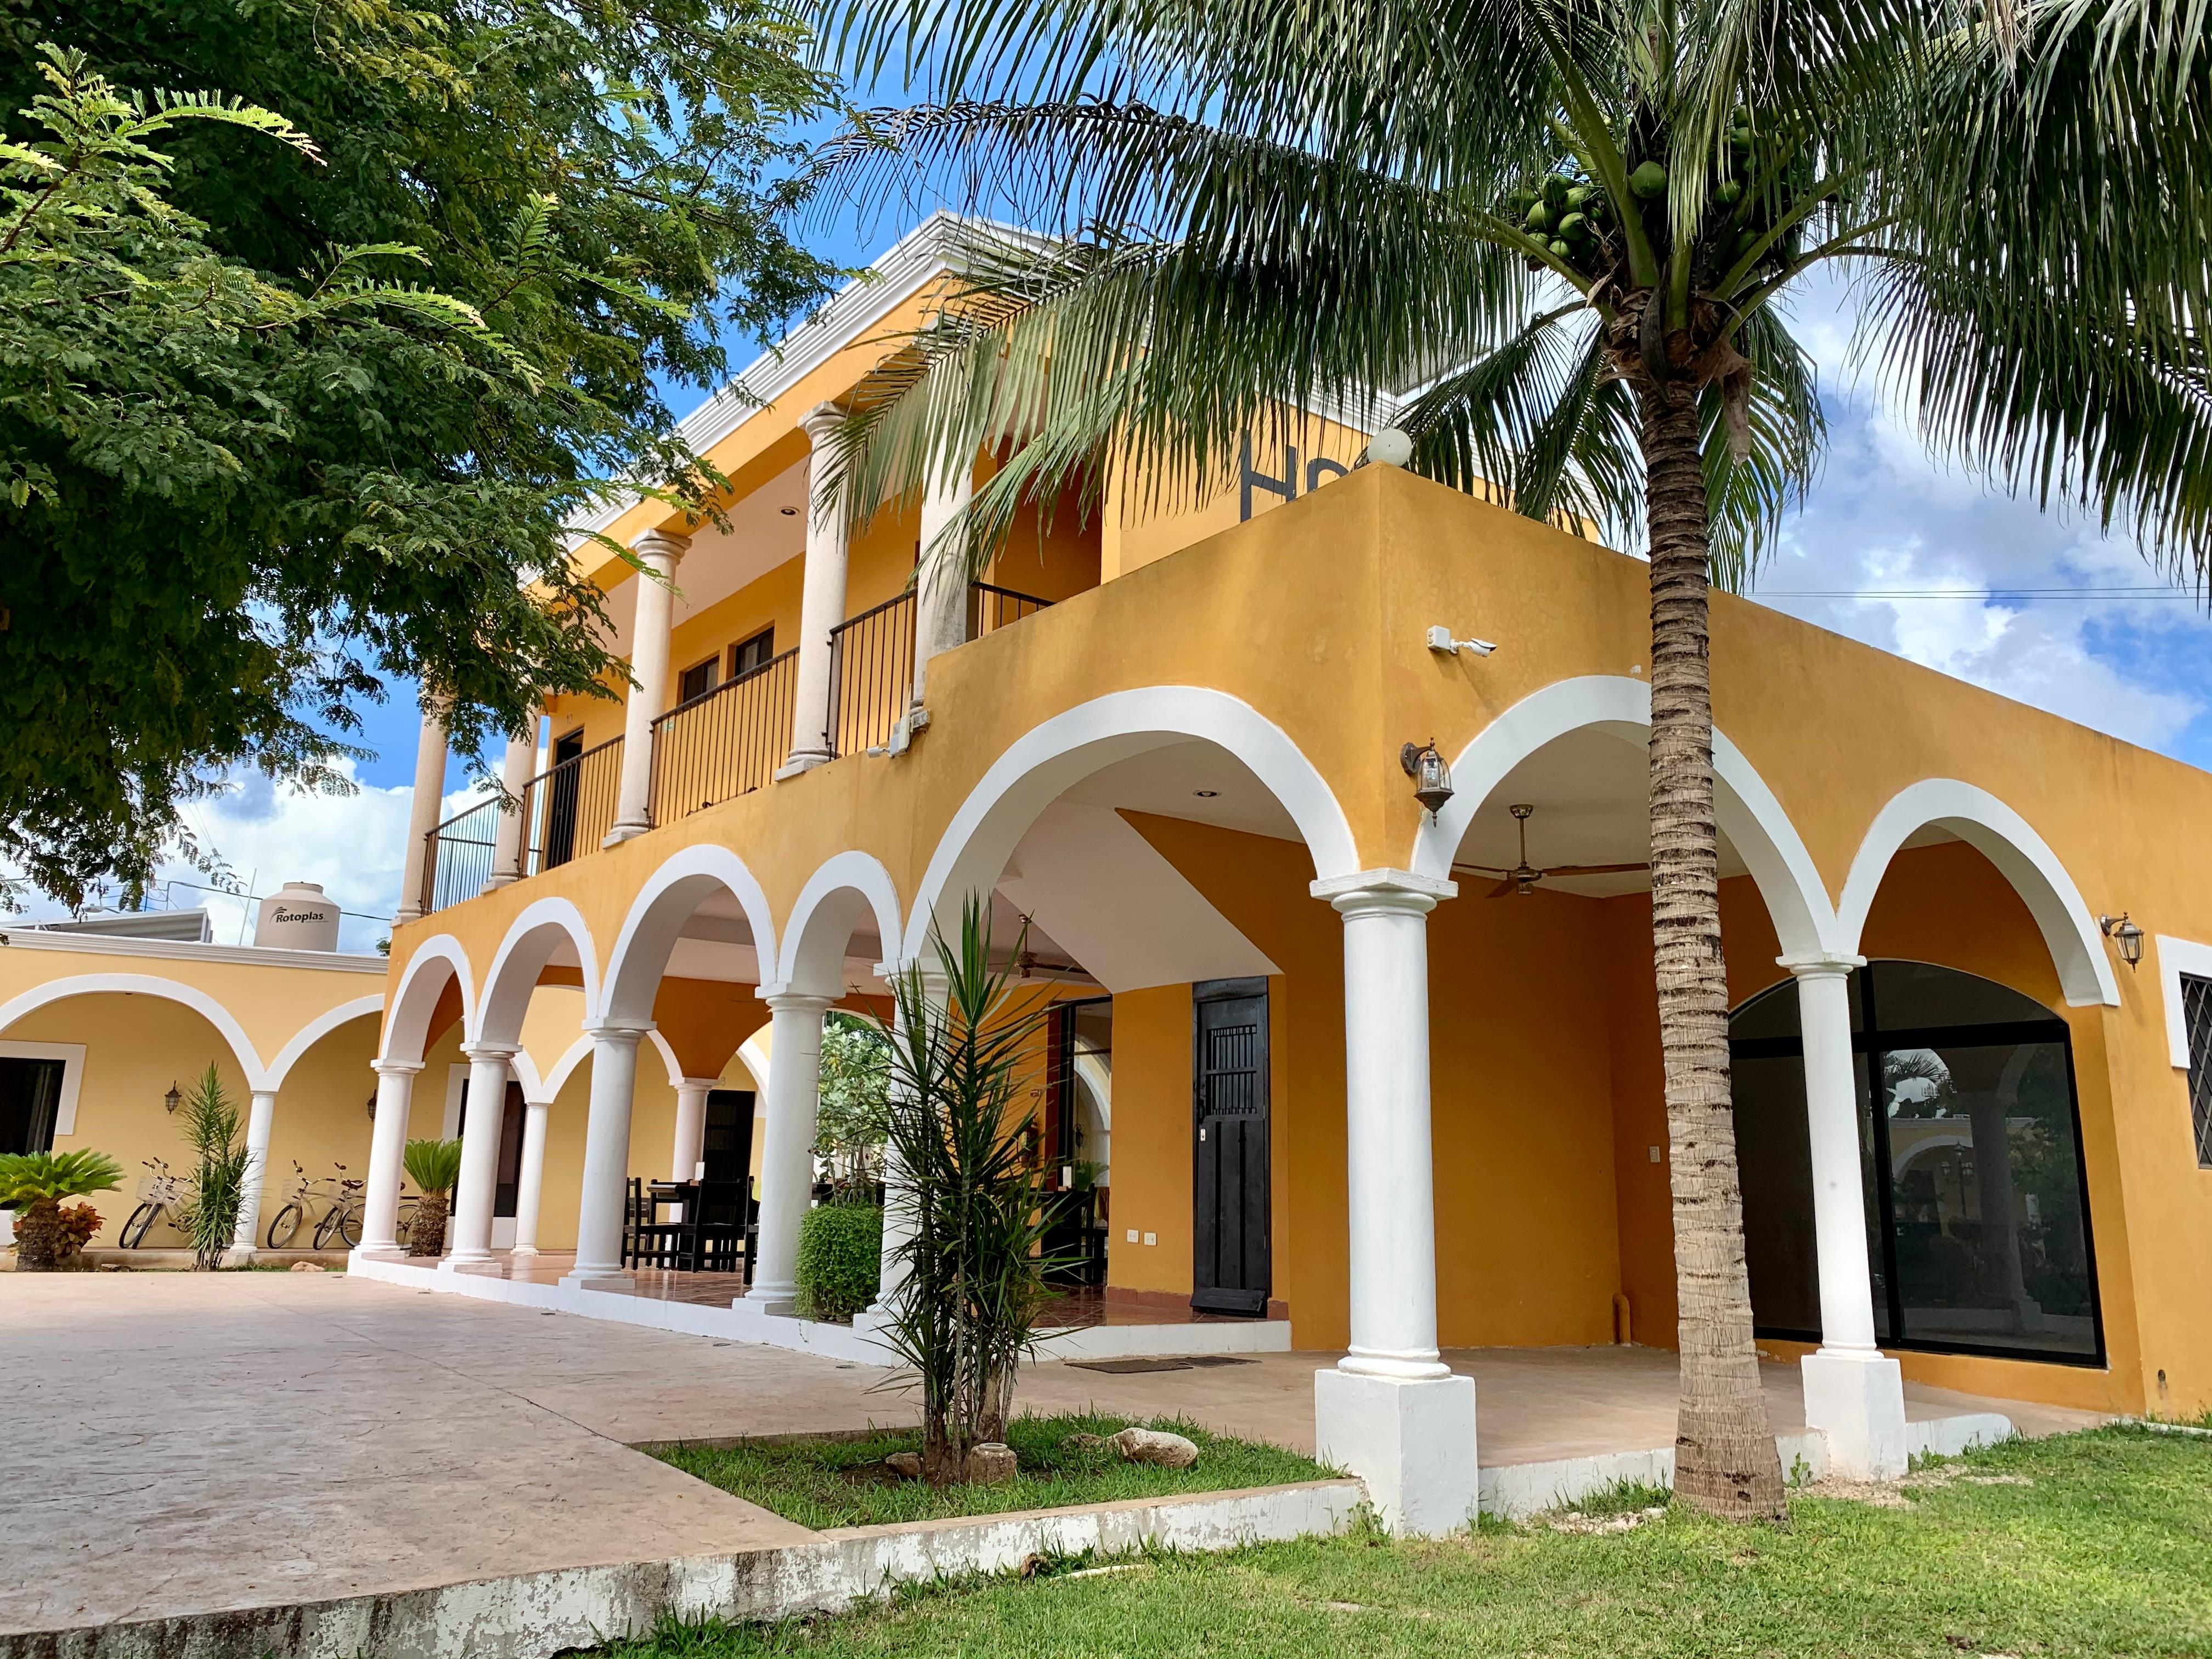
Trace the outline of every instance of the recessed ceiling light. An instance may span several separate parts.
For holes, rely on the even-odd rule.
[[[1218,797],[1219,792],[1212,789],[1199,789],[1193,792],[1195,796],[1200,798],[1211,799]]]
[[[798,509],[792,506],[784,506],[778,510],[782,516],[797,516]]]

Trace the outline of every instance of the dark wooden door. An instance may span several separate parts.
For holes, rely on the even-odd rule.
[[[1265,979],[1203,981],[1194,988],[1194,1237],[1193,1307],[1202,1311],[1264,1315],[1271,1288],[1268,1006]]]
[[[545,811],[544,864],[548,868],[564,863],[574,856],[580,797],[580,768],[566,764],[579,758],[583,751],[583,731],[580,729],[556,738],[551,753],[552,769],[548,778],[548,799]]]
[[[706,1182],[742,1185],[749,1179],[756,1098],[754,1091],[715,1090],[708,1092],[702,1154]]]

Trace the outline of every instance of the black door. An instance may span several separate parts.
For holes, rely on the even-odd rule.
[[[493,1214],[495,1218],[513,1218],[518,1215],[520,1176],[522,1142],[526,1111],[520,1083],[510,1080],[506,1086],[503,1115],[495,1177]],[[464,1079],[458,1133],[465,1134],[469,1087]]]
[[[581,769],[566,763],[578,759],[583,752],[583,733],[581,729],[556,738],[551,753],[552,769],[548,782],[549,795],[546,811],[544,865],[548,868],[567,862],[574,855]]]
[[[65,1064],[60,1060],[0,1058],[0,1154],[22,1154],[51,1151]]]
[[[705,1166],[703,1179],[710,1184],[743,1184],[749,1177],[756,1097],[754,1091],[718,1090],[708,1093],[702,1156]]]
[[[1264,1315],[1271,1287],[1269,1182],[1269,1057],[1267,985],[1262,978],[1200,982],[1194,988],[1194,1248],[1193,1307],[1202,1311]]]

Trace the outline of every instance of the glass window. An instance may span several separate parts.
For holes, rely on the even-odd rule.
[[[0,1058],[0,1154],[21,1154],[51,1151],[64,1068],[63,1060]]]
[[[2189,1086],[2197,1160],[2201,1167],[2212,1168],[2212,980],[2184,974],[2179,978],[2189,1058]]]
[[[771,628],[732,647],[729,678],[740,678],[766,665],[774,657],[774,631]]]
[[[2094,1361],[2102,1358],[2068,1029],[2046,1009],[2005,987],[1929,964],[1883,961],[1853,979],[1870,981],[1855,1036],[1868,1231],[1879,1338],[1893,1345]],[[1816,1333],[1819,1326],[1802,1062],[1793,988],[1778,988],[1745,1006],[1732,1022],[1739,1160],[1744,1170],[1746,1233],[1755,1322],[1762,1333],[1783,1338]]]
[[[718,659],[709,658],[684,671],[680,678],[678,703],[686,703],[714,688]]]

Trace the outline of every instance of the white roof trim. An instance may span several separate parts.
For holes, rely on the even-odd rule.
[[[382,955],[359,955],[285,948],[240,946],[46,932],[27,927],[0,929],[0,946],[111,957],[135,957],[179,962],[194,962],[343,972],[385,976],[391,964]]]

